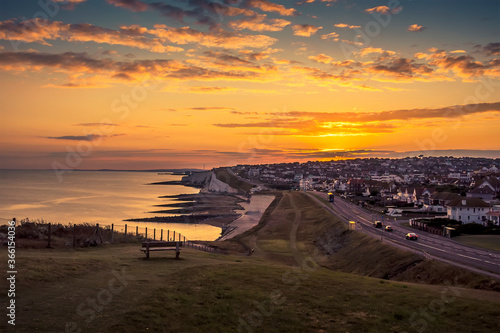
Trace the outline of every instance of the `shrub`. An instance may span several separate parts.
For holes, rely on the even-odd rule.
[[[469,223],[467,224],[463,224],[458,227],[457,230],[464,234],[480,234],[485,233],[485,232],[488,228],[482,225],[483,224],[473,223]]]

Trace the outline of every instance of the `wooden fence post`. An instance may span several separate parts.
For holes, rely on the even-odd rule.
[[[169,238],[170,230],[167,230],[167,241],[170,241],[170,236]]]
[[[145,237],[146,241],[147,239],[148,235],[147,237],[148,233],[147,226],[145,229]]]
[[[114,224],[112,224],[111,227],[111,243],[113,243],[114,239]]]
[[[161,229],[160,240],[161,241],[163,241],[163,229]]]
[[[127,224],[125,224],[125,234],[124,232],[125,236],[125,240],[127,237]]]
[[[73,227],[73,248],[77,247],[76,246],[76,224],[74,224]]]
[[[51,248],[51,223],[49,223],[48,226],[48,241],[47,248]]]
[[[173,241],[175,241],[175,233],[176,233],[174,229],[173,234]]]
[[[101,235],[99,223],[96,223],[96,233],[97,237],[100,242],[100,244],[103,244],[102,235]]]
[[[138,237],[138,226],[136,226],[136,237]]]
[[[154,240],[156,240],[156,228],[154,228],[153,239]]]

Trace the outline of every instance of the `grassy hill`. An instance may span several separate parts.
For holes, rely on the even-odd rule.
[[[266,214],[262,224],[254,231],[242,235],[236,240],[219,245],[237,249],[240,243],[253,249],[253,254],[214,255],[188,248],[182,249],[181,260],[174,260],[171,252],[155,252],[148,261],[139,250],[139,244],[115,244],[95,248],[71,249],[17,249],[18,274],[16,300],[18,312],[16,327],[7,327],[5,319],[0,324],[1,332],[98,332],[425,332],[492,332],[500,330],[500,298],[498,292],[463,288],[463,286],[494,288],[494,282],[463,270],[446,271],[452,268],[392,248],[354,232],[346,232],[341,223],[327,214],[305,195],[298,193],[285,193]],[[418,284],[387,279],[403,280],[418,273]],[[437,285],[427,285],[422,282],[433,282]]]
[[[432,260],[426,259],[422,256],[395,248],[359,232],[347,230],[345,224],[325,210],[304,193],[296,192],[286,193],[274,210],[259,227],[247,233],[237,237],[234,241],[238,241],[254,248],[257,255],[262,255],[267,259],[299,266],[304,257],[311,256],[320,266],[345,272],[385,279],[430,284],[441,284],[446,283],[478,289],[486,289],[500,291],[500,282],[455,266]]]
[[[240,179],[231,173],[225,168],[219,168],[214,171],[216,175],[217,179],[218,179],[227,184],[233,188],[237,189],[244,193],[249,193],[253,186],[253,185],[241,179]]]

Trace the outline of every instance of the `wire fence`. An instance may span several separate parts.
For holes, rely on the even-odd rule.
[[[27,247],[35,247],[35,244],[46,244],[45,248],[64,247],[89,247],[117,243],[136,243],[150,241],[172,241],[181,242],[182,246],[213,253],[226,254],[226,250],[189,240],[182,234],[173,230],[162,228],[150,228],[138,225],[120,224],[114,224],[103,226],[99,224],[69,224],[65,225],[41,221],[32,221],[25,219],[18,222],[14,219],[3,219],[9,221],[16,221],[16,240],[23,243]],[[0,226],[0,235],[7,230],[7,226]]]

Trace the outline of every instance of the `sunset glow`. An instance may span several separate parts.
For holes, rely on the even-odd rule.
[[[214,1],[80,0],[46,1],[3,1],[0,13],[0,81],[2,95],[1,158],[0,168],[44,169],[60,168],[77,169],[143,169],[216,166],[375,156],[390,157],[437,155],[500,157],[500,42],[500,1],[369,1],[319,0],[313,1],[223,0]]]

